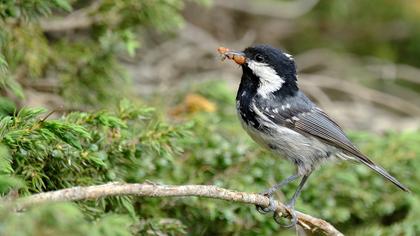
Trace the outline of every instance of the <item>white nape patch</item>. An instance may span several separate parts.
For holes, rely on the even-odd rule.
[[[262,97],[266,97],[271,93],[280,89],[285,81],[277,74],[275,70],[268,65],[269,64],[253,61],[254,60],[249,60],[247,64],[254,74],[259,77],[260,81],[260,85],[258,89],[257,88],[257,93],[261,95]]]
[[[282,53],[291,60],[294,60],[293,56],[287,53]]]

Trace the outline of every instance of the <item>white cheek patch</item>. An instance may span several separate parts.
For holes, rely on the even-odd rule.
[[[264,97],[266,97],[273,92],[274,92],[280,89],[285,81],[277,74],[275,70],[268,65],[269,64],[253,61],[254,60],[250,60],[247,62],[248,66],[257,77],[259,77],[260,81],[260,85],[258,89],[257,88],[257,93]]]

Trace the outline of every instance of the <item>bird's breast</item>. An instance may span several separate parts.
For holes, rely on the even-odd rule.
[[[257,115],[255,112],[252,108],[252,101],[253,97],[245,91],[240,91],[238,94],[236,101],[236,108],[238,116],[245,129],[249,126],[252,127],[256,129],[260,129],[261,125]]]
[[[330,153],[334,151],[329,145],[325,145],[315,138],[305,136],[297,132],[292,129],[273,121],[266,115],[262,111],[262,107],[258,107],[253,99],[249,103],[245,100],[237,99],[237,112],[242,126],[254,141],[255,141],[263,147],[288,159],[298,166],[298,172],[301,174],[307,173],[315,167],[319,163],[330,156]]]

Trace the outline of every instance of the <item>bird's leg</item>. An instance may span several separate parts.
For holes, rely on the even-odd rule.
[[[297,219],[294,208],[295,206],[296,201],[300,194],[302,190],[302,189],[311,173],[311,172],[305,175],[304,175],[300,183],[299,184],[297,189],[293,195],[291,200],[290,201],[286,206],[288,208],[292,218],[291,219],[291,224],[290,224],[284,227],[292,227],[296,225],[297,221]],[[278,223],[280,224],[276,213],[274,213],[274,220]]]
[[[269,206],[265,208],[262,207],[258,205],[256,207],[258,212],[265,214],[269,212],[274,212],[275,210],[274,198],[273,197],[274,192],[291,182],[299,178],[299,175],[297,174],[290,176],[261,193],[259,194],[266,196],[270,199]]]

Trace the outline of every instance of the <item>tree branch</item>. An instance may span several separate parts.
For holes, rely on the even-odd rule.
[[[255,205],[268,206],[269,202],[268,198],[258,194],[251,193],[239,192],[209,185],[193,185],[173,186],[167,185],[145,184],[110,183],[101,185],[82,187],[76,187],[36,194],[16,200],[18,210],[37,204],[54,202],[96,199],[102,197],[127,195],[153,197],[180,197],[193,196],[219,199],[228,201]],[[307,230],[321,232],[327,235],[344,235],[325,221],[300,212],[296,212],[297,219],[297,223]],[[288,218],[291,218],[288,209],[280,202],[276,201],[276,213]]]

